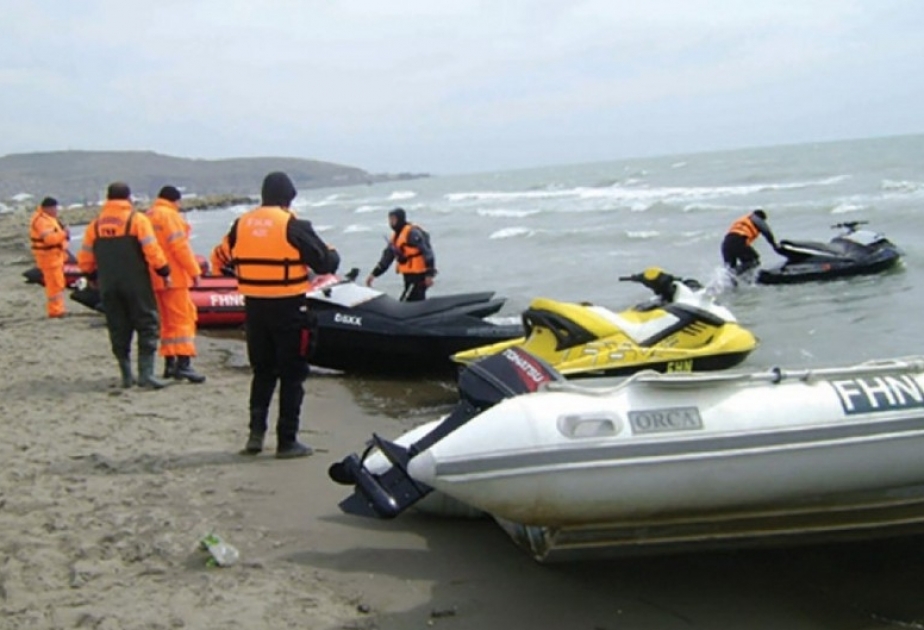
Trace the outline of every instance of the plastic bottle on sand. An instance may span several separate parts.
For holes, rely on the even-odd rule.
[[[239,551],[234,547],[220,538],[220,537],[213,533],[203,537],[200,545],[202,549],[208,551],[211,556],[207,562],[207,566],[214,566],[227,567],[236,563],[239,558]]]

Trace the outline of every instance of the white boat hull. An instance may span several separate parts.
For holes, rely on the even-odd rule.
[[[921,360],[802,372],[704,376],[642,375],[607,390],[568,386],[506,400],[469,421],[412,459],[408,469],[413,478],[512,525],[507,528],[537,527],[546,532],[637,530],[636,539],[645,539],[645,532],[682,523],[705,522],[742,523],[827,514],[833,528],[846,528],[851,512],[869,514],[879,504],[892,509],[895,496],[924,483],[924,379]],[[907,497],[898,501],[907,513]]]

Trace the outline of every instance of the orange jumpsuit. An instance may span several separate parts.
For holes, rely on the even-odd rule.
[[[212,274],[217,275],[225,275],[225,269],[232,267],[232,256],[227,238],[226,238],[213,248],[210,259]]]
[[[32,216],[30,227],[30,235],[31,247],[37,266],[43,274],[47,316],[51,318],[62,317],[65,313],[65,285],[64,266],[67,256],[66,251],[69,235],[56,216],[52,216],[39,207]]]
[[[190,289],[202,272],[189,242],[190,227],[180,213],[177,203],[158,198],[147,212],[153,226],[157,241],[167,257],[171,272],[168,281],[152,272],[151,279],[160,316],[160,343],[159,354],[165,357],[196,356],[195,342],[197,310],[190,296]]]

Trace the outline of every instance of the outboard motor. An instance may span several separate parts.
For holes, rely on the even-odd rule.
[[[410,478],[406,468],[410,460],[484,411],[506,398],[535,391],[547,382],[564,380],[562,376],[544,361],[521,349],[511,348],[467,366],[461,373],[458,382],[460,400],[450,414],[431,431],[409,446],[404,447],[374,434],[362,456],[354,453],[329,468],[329,477],[337,483],[354,486],[354,493],[338,505],[343,512],[356,515],[381,518],[393,518],[428,494],[433,489]],[[366,467],[365,458],[375,447],[390,461],[391,467],[378,475]]]

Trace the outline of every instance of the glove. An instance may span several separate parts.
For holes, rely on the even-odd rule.
[[[155,273],[159,276],[165,278],[170,275],[170,269],[169,265],[165,265],[155,270]]]

